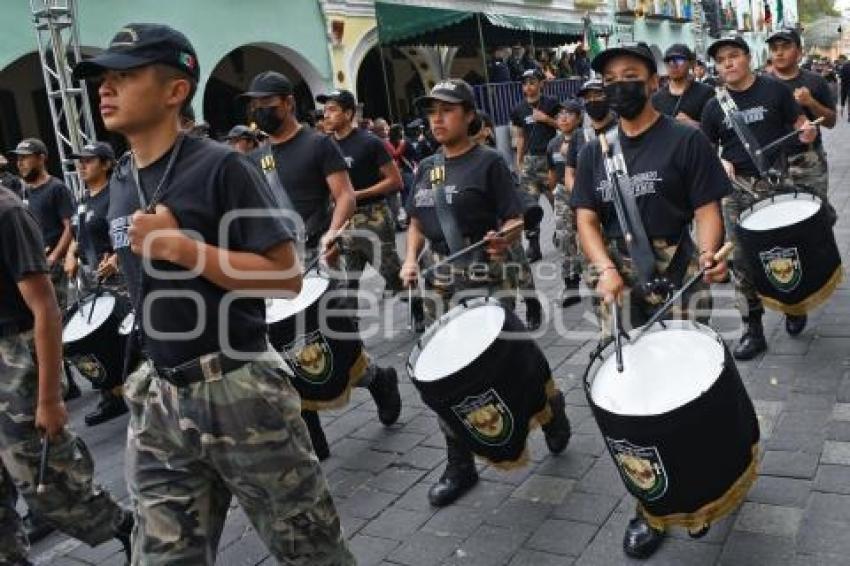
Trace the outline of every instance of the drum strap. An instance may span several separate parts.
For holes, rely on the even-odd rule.
[[[265,154],[261,157],[260,164],[273,195],[281,209],[295,213],[296,209],[281,181],[277,171],[275,159],[269,146]],[[286,216],[283,221],[296,237],[300,241],[304,241],[308,236],[312,234],[306,222],[301,226],[296,226],[294,220]],[[322,232],[321,228],[317,228],[315,232]],[[311,218],[317,217],[319,214],[313,214]]]
[[[434,197],[435,209],[444,239],[451,255],[464,248],[464,239],[456,217],[447,198],[445,187],[446,170],[445,161],[445,156],[442,151],[437,151],[434,155],[434,165],[430,172],[430,180]],[[460,258],[458,264],[464,264],[464,258]]]
[[[760,151],[760,145],[757,139],[745,122],[738,108],[736,103],[729,93],[727,89],[723,87],[716,87],[716,98],[725,117],[762,177],[766,177],[768,173],[768,167],[763,154]]]

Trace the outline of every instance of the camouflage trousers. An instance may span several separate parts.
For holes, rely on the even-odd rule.
[[[535,284],[532,269],[520,239],[518,239],[510,245],[507,255],[507,261],[504,265],[504,269],[507,275],[508,280],[514,282],[517,289],[527,292],[535,292]]]
[[[801,185],[810,189],[825,202],[828,202],[828,166],[825,155],[822,151],[809,150],[790,157],[788,160],[788,171],[790,179],[795,185]]]
[[[520,188],[527,193],[535,197],[548,193],[548,167],[545,155],[530,155],[528,154],[523,157],[522,166],[520,173]]]
[[[93,461],[85,444],[68,427],[50,445],[45,493],[37,494],[36,489],[42,437],[35,427],[35,410],[37,403],[37,369],[35,365],[31,332],[0,339],[0,564],[14,563],[25,558],[28,545],[21,521],[15,509],[17,495],[22,496],[31,511],[65,533],[93,546],[113,538],[124,518],[125,513],[108,493],[93,483]]]
[[[624,330],[629,331],[646,323],[656,309],[664,303],[666,298],[653,294],[648,296],[633,291],[637,283],[637,274],[631,259],[622,250],[624,245],[609,241],[608,248],[609,255],[624,281],[626,287],[623,297],[621,323]],[[680,302],[673,306],[666,318],[677,319],[687,319],[692,318],[706,325],[711,315],[712,301],[708,286],[701,280],[689,291],[684,294]],[[663,274],[670,265],[675,253],[677,246],[664,239],[654,239],[652,242],[657,272]],[[597,296],[593,301],[603,338],[612,334],[612,324],[610,308]],[[585,272],[585,281],[589,288],[595,290],[599,280],[600,274],[592,265]],[[698,259],[696,252],[690,260],[684,277],[685,281],[699,271]]]
[[[578,241],[577,221],[574,209],[569,206],[569,194],[562,184],[558,184],[554,192],[555,234],[556,245],[561,253],[562,259],[562,276],[565,280],[580,276],[582,272],[583,261]]]
[[[127,477],[130,493],[137,506],[137,520],[133,538],[134,564],[155,565],[180,564],[213,564],[231,499],[234,494],[274,558],[283,564],[310,566],[355,564],[341,531],[340,521],[300,412],[300,398],[288,379],[283,360],[270,348],[262,357],[224,375],[210,368],[205,380],[178,388],[158,376],[150,361],[144,362],[126,381],[124,394],[130,408],[127,454]]]
[[[359,206],[351,220],[351,230],[360,231],[345,240],[346,268],[351,271],[353,277],[359,278],[368,263],[378,270],[385,281],[387,290],[398,292],[403,288],[400,278],[401,263],[396,249],[394,221],[390,210],[385,202]]]
[[[60,311],[64,312],[67,306],[69,289],[68,288],[68,279],[63,267],[62,261],[59,261],[50,268],[49,274],[54,290]]]

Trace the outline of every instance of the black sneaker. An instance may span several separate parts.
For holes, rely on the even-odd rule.
[[[134,514],[129,510],[125,510],[123,519],[116,529],[115,537],[122,545],[128,564],[132,562],[132,552],[131,537],[135,522]]]
[[[395,423],[399,418],[401,411],[401,399],[398,387],[398,378],[396,370],[391,367],[386,368],[377,368],[376,373],[368,387],[368,389],[376,404],[379,420],[384,426],[389,426]]]
[[[542,306],[537,297],[525,297],[526,313],[526,326],[529,331],[533,331],[537,330],[541,327],[543,318]]]
[[[571,426],[565,411],[565,399],[562,392],[558,391],[555,397],[549,399],[548,402],[553,415],[552,421],[542,426],[547,446],[552,454],[560,454],[567,446],[571,437]]]
[[[648,524],[644,518],[639,515],[630,520],[626,528],[623,541],[623,549],[626,555],[632,558],[641,559],[645,559],[651,556],[658,548],[663,540],[665,535],[664,531],[660,531],[653,528]]]
[[[66,371],[66,375],[68,383],[68,387],[63,399],[65,402],[81,397],[81,391],[75,381],[70,371]]]
[[[790,315],[786,315],[785,326],[787,333],[791,336],[798,336],[805,328],[807,324],[807,315],[804,314],[800,316]]]
[[[118,417],[128,412],[128,407],[122,398],[109,392],[103,391],[101,400],[94,411],[84,416],[84,420],[87,426],[95,426]]]
[[[29,511],[22,519],[24,530],[30,543],[33,544],[45,538],[55,531],[54,527],[38,516]]]

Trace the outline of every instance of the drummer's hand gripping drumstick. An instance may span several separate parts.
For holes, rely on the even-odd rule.
[[[667,313],[691,287],[703,278],[709,267],[704,265],[699,271],[686,282],[682,286],[671,298],[658,309],[635,337],[633,343],[637,342],[644,333],[663,318]],[[734,246],[733,242],[727,242],[713,255],[714,264],[724,260],[731,252]]]
[[[347,230],[350,224],[350,220],[346,220],[342,226],[337,231],[326,248],[329,249],[338,244],[341,236],[344,231]],[[303,273],[306,274],[313,269],[317,267],[325,251],[321,249],[314,259],[308,264]]]
[[[41,494],[45,493],[47,489],[46,484],[46,476],[48,464],[49,446],[49,440],[46,432],[42,438],[41,454],[38,471],[36,493]]]
[[[761,155],[790,139],[796,135],[798,135],[810,127],[819,125],[823,122],[824,118],[820,117],[810,123],[806,126],[798,128],[787,134],[769,143],[755,151],[756,155]]]
[[[424,270],[423,275],[429,274],[442,266],[455,261],[460,258],[486,245],[488,240],[482,239],[446,257],[441,261],[431,266]],[[496,233],[497,237],[506,238],[524,229],[524,222],[518,221],[507,228]]]

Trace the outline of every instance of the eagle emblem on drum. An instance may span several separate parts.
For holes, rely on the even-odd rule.
[[[666,493],[668,486],[668,478],[656,446],[644,447],[633,444],[627,440],[617,440],[606,438],[609,447],[623,479],[627,487],[636,497],[646,502],[657,500]]]
[[[107,372],[105,367],[101,361],[93,354],[74,356],[70,361],[83,377],[89,380],[93,385],[98,386],[104,382],[107,376]]]
[[[320,331],[316,331],[298,337],[284,348],[285,357],[292,367],[296,376],[314,385],[321,385],[329,380],[333,372],[333,355],[330,347],[325,338]]]
[[[491,388],[481,395],[466,397],[461,403],[450,407],[476,441],[489,446],[500,446],[506,444],[511,438],[514,428],[514,418],[510,410],[495,390]]]
[[[793,291],[799,284],[802,278],[802,267],[797,248],[787,248],[775,247],[774,249],[758,253],[768,279],[773,286],[779,290],[785,292]]]

